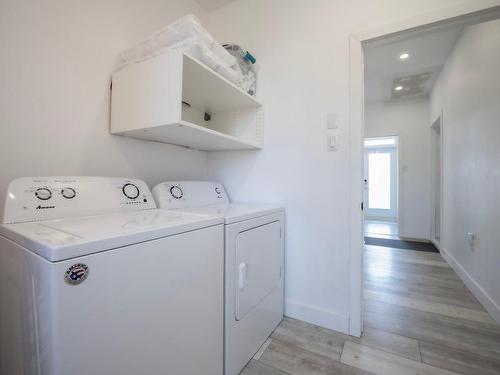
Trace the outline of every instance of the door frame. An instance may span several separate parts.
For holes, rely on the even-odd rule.
[[[432,122],[430,127],[431,133],[431,137],[433,137],[432,133],[436,131],[435,129],[439,127],[439,175],[438,177],[435,168],[432,164],[436,162],[437,157],[435,148],[431,154],[431,170],[432,174],[431,183],[431,215],[430,241],[439,249],[442,238],[444,219],[443,188],[444,155],[443,151],[444,145],[443,111],[441,110],[436,118]],[[440,213],[439,218],[439,241],[436,237],[436,219],[435,215],[436,201],[436,196],[439,196],[439,209]],[[437,191],[437,185],[436,187],[437,177],[440,181],[439,186],[439,191]],[[431,147],[435,146],[431,143]]]
[[[500,13],[500,0],[471,0],[456,5],[439,9],[402,20],[392,24],[351,34],[349,38],[349,162],[349,205],[350,209],[349,228],[349,335],[361,337],[363,326],[362,292],[363,278],[363,219],[362,205],[363,189],[364,92],[363,43],[369,42],[385,41],[389,38],[397,37],[408,32],[428,31],[434,29],[438,30],[444,27],[474,24],[497,18]]]
[[[392,138],[395,140],[395,144],[391,146],[364,146],[364,156],[363,165],[366,166],[367,161],[366,159],[368,150],[378,150],[382,151],[386,150],[391,152],[391,206],[394,206],[393,216],[375,215],[368,215],[369,203],[366,195],[365,197],[366,188],[366,184],[364,181],[366,178],[365,169],[363,166],[364,172],[363,176],[364,190],[363,194],[364,208],[364,218],[368,217],[373,220],[385,220],[393,222],[398,222],[399,216],[399,188],[400,184],[399,167],[399,137],[395,134],[390,136],[382,136],[365,138],[364,140],[382,138]]]

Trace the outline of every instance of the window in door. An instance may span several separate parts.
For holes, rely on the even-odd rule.
[[[377,219],[376,218],[392,220],[397,220],[397,183],[398,179],[397,174],[397,137],[382,137],[380,138],[370,138],[365,140],[365,159],[364,163],[365,177],[365,217]]]

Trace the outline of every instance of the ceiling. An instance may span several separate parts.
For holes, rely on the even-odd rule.
[[[429,94],[438,75],[460,34],[462,27],[457,27],[451,29],[436,31],[403,37],[392,38],[386,42],[380,41],[371,44],[369,43],[364,46],[365,81],[365,99],[366,103],[383,102],[425,96]],[[403,53],[408,53],[409,57],[404,61],[398,57]],[[403,88],[399,91],[394,90],[398,86]]]
[[[235,0],[195,0],[200,6],[208,12],[212,11],[223,6],[228,4],[234,1]]]

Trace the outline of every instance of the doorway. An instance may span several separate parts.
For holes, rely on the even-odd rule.
[[[398,194],[398,177],[397,136],[392,137],[367,138],[364,142],[364,201],[366,206],[365,211],[365,220],[377,220],[382,221],[397,222]]]
[[[384,45],[388,42],[405,39],[409,33],[422,36],[438,31],[445,31],[450,28],[466,26],[498,18],[500,11],[500,7],[494,6],[487,2],[478,1],[465,4],[461,7],[449,7],[440,11],[418,16],[399,23],[357,33],[350,36],[349,46],[350,62],[350,111],[350,164],[351,168],[350,179],[351,190],[350,203],[351,210],[350,225],[350,292],[349,315],[349,334],[359,336],[363,330],[363,253],[364,245],[362,232],[366,204],[363,200],[365,194],[364,177],[364,159],[365,151],[363,147],[366,99],[365,62],[365,48],[368,43],[373,47]],[[372,87],[371,93],[387,93],[387,98],[405,100],[408,94],[414,95],[433,85],[432,74],[439,75],[439,68],[436,72],[428,71],[415,71],[410,74],[399,77],[392,72],[386,76],[391,84]],[[442,241],[443,235],[443,217],[442,198],[434,213],[434,227],[425,226],[430,233],[431,239],[438,238]],[[416,170],[408,168],[405,161],[401,164],[401,181],[411,187],[415,185],[407,181],[407,174]],[[408,54],[408,51],[402,49],[392,52],[401,60],[411,62],[416,54]],[[402,215],[398,215],[399,224],[409,228],[414,226],[408,224]],[[431,150],[419,148],[420,155],[427,158]],[[435,181],[429,185],[443,189],[443,181]],[[406,152],[407,142],[403,140]],[[412,212],[411,208],[406,207],[408,212]],[[427,129],[431,125],[427,121]],[[429,163],[435,162],[427,159]],[[438,51],[444,51],[441,47]]]
[[[364,142],[364,236],[366,237],[398,238],[399,233],[398,222],[398,137],[396,136],[386,137],[366,138]]]

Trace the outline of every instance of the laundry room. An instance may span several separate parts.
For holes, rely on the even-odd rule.
[[[435,338],[421,327],[409,332],[381,326],[384,307],[394,313],[396,302],[365,307],[365,259],[363,172],[365,97],[364,54],[367,46],[411,30],[430,33],[459,21],[460,28],[500,19],[500,0],[375,0],[338,1],[320,0],[110,0],[104,1],[0,0],[0,327],[0,375],[167,374],[177,375],[336,374],[391,374],[418,371],[431,374],[500,373],[500,294],[490,265],[500,259],[489,244],[497,239],[489,223],[449,231],[455,245],[468,240],[472,252],[450,257],[444,242],[432,256],[410,253],[410,260],[401,260],[400,247],[381,258],[448,268],[445,290],[462,291],[471,305],[439,300],[439,319],[456,319],[466,327],[453,337],[462,345]],[[493,162],[498,156],[491,145],[483,143],[490,154],[463,161],[455,170],[466,171],[480,163],[493,186],[500,184]],[[492,102],[500,100],[498,90],[491,88],[489,96],[473,124],[498,123],[499,117]],[[426,357],[419,344],[444,345],[451,354],[436,350],[440,359]],[[500,40],[498,25],[491,23],[482,40],[492,45]],[[490,207],[481,206],[490,223],[500,218]],[[493,83],[499,79],[497,70],[481,69]],[[484,134],[497,141],[496,131],[484,126]],[[495,199],[495,189],[484,192],[484,201]],[[426,320],[412,301],[411,312]],[[432,201],[445,202],[446,190]],[[464,358],[478,364],[475,373]],[[485,243],[490,247],[484,251],[472,251]],[[445,103],[436,103],[443,118]],[[447,189],[445,168],[441,189]],[[434,304],[424,314],[436,313]],[[463,324],[462,316],[474,316]]]

